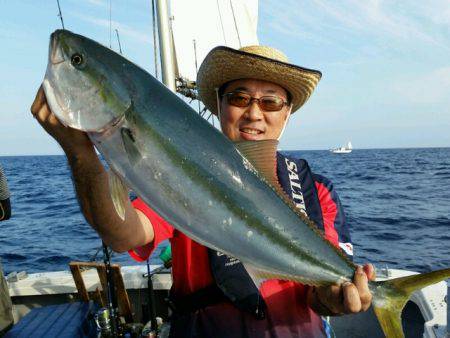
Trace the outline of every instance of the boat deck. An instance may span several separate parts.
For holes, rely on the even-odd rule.
[[[76,301],[77,289],[69,271],[54,272],[31,274],[25,278],[16,282],[9,283],[9,291],[13,302],[15,322],[16,322],[33,308]],[[441,282],[414,293],[404,310],[402,316],[405,329],[406,337],[417,337],[440,338],[447,337],[447,286],[446,282]],[[382,333],[372,309],[364,313],[339,317],[331,317],[331,323],[336,337],[356,338],[368,337],[375,338],[384,336]],[[124,282],[134,310],[136,320],[140,321],[145,315],[147,292],[146,266],[126,266],[121,268]],[[156,307],[158,315],[167,319],[169,312],[165,299],[171,286],[171,273],[167,271],[153,275],[153,286],[155,291]],[[96,271],[92,270],[83,273],[86,286],[89,291],[94,291],[100,284]],[[388,269],[390,270],[377,272],[378,278],[380,280],[414,274],[414,272],[402,270]],[[161,266],[151,266],[152,271]]]

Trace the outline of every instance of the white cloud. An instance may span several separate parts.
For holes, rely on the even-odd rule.
[[[449,50],[448,41],[443,41],[438,37],[426,31],[427,22],[428,18],[423,16],[423,12],[409,2],[410,7],[402,8],[394,8],[391,3],[379,0],[361,1],[351,0],[354,6],[359,7],[359,13],[362,14],[361,17],[367,25],[366,28],[374,33],[383,34],[405,41],[411,40],[420,41],[438,46]]]
[[[121,36],[126,36],[132,39],[152,45],[153,43],[151,35],[148,31],[142,32],[131,27],[114,20],[111,20],[111,22],[107,19],[98,18],[91,16],[79,14],[74,13],[73,15],[86,22],[88,22],[97,26],[107,28],[109,29],[111,23],[111,25],[113,32],[116,28]]]
[[[375,39],[383,40],[382,44],[388,44],[390,48],[402,48],[402,44],[416,44],[423,43],[446,50],[450,50],[450,43],[448,32],[450,25],[450,7],[447,0],[443,1],[435,1],[432,6],[428,3],[424,4],[418,1],[410,1],[403,3],[379,0],[345,0],[337,2],[326,0],[315,0],[310,2],[290,0],[281,2],[275,1],[268,1],[261,4],[263,12],[270,18],[270,26],[282,34],[296,35],[300,39],[304,39],[331,42],[337,45],[342,44],[343,40],[357,40],[376,43]],[[331,38],[339,33],[339,40]],[[439,30],[446,33],[438,34]]]
[[[450,67],[443,67],[434,70],[426,74],[422,74],[415,77],[408,77],[394,82],[388,86],[392,91],[398,95],[397,100],[413,103],[422,104],[441,104],[449,101],[450,85]]]
[[[104,0],[84,0],[88,3],[92,5],[101,7],[105,7],[109,4]]]

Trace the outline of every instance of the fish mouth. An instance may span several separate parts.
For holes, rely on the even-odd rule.
[[[61,47],[60,46],[57,32],[55,32],[51,34],[50,41],[50,56],[49,61],[50,59],[51,64],[55,65],[61,63],[65,61],[65,58]]]
[[[43,88],[45,93],[46,99],[51,111],[57,118],[65,127],[68,127],[69,125],[65,119],[61,117],[68,115],[68,111],[61,105],[60,105],[54,92],[54,90],[47,76],[48,72],[47,73],[47,74],[43,81]]]

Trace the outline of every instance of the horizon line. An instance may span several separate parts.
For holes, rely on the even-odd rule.
[[[384,150],[405,149],[431,149],[450,148],[450,146],[420,146],[416,147],[410,146],[412,147],[398,147],[368,148],[353,148],[352,151],[367,150]],[[63,153],[61,154],[20,154],[6,155],[0,154],[0,158],[5,157],[31,157],[35,156],[38,157],[43,156],[41,157],[48,156],[67,156]],[[328,151],[328,152],[333,148],[329,148],[325,149],[278,149],[278,151]]]

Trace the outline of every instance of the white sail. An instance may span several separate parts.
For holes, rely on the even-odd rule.
[[[192,81],[196,80],[196,74],[194,44],[195,39],[197,62],[198,67],[208,52],[214,47],[221,45],[237,48],[244,46],[259,44],[257,36],[258,4],[258,0],[172,0],[170,9],[172,20],[172,26],[178,75]]]

